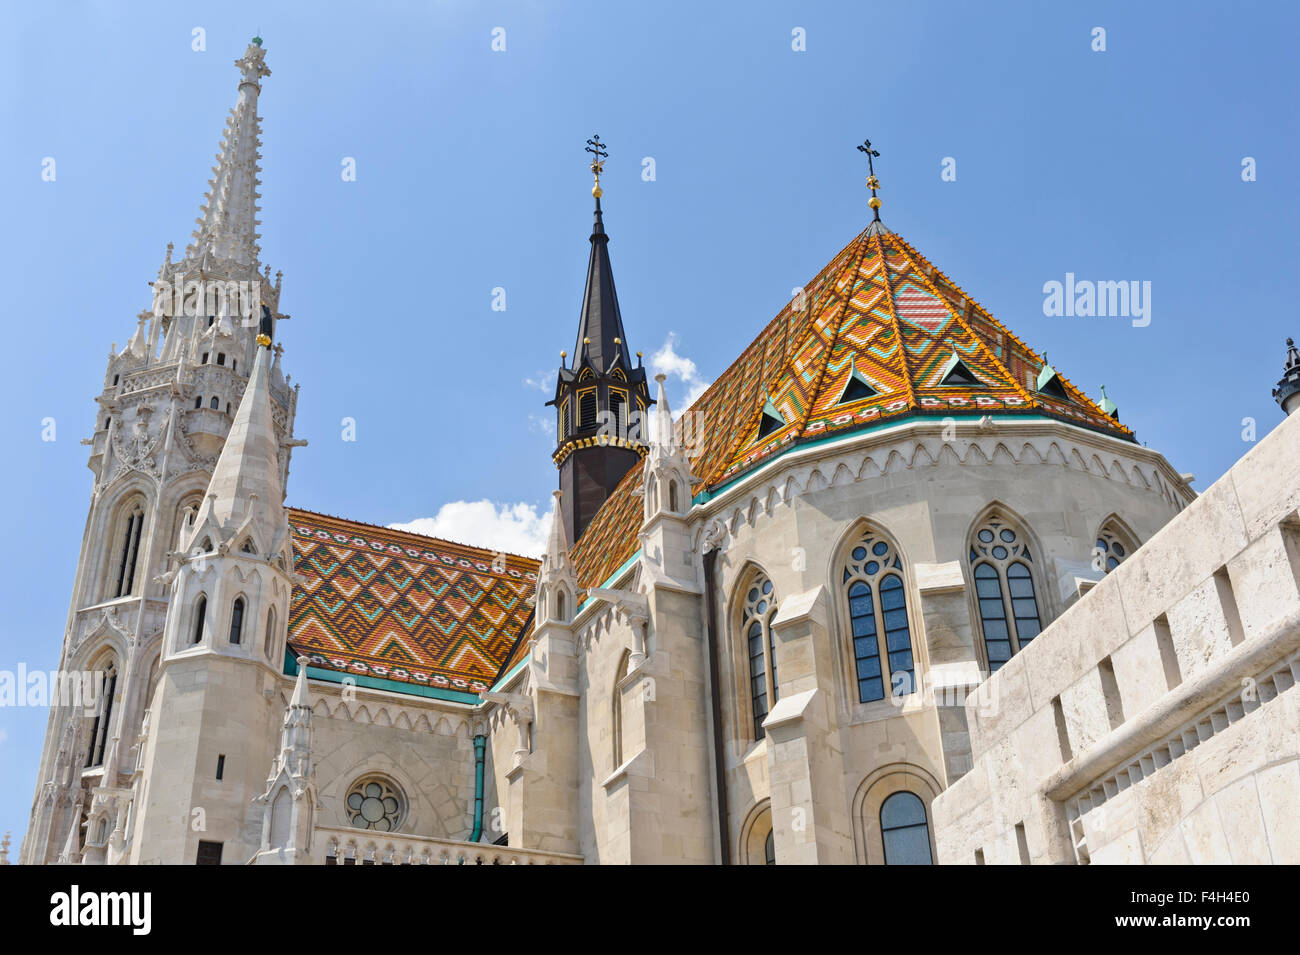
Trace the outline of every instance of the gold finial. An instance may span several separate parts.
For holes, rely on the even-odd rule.
[[[568,358],[567,357],[567,350],[562,350],[560,353],[562,359]]]
[[[265,334],[258,334],[255,340],[257,345],[264,347],[270,347],[271,343],[271,338]]]
[[[603,171],[604,163],[608,155],[605,149],[605,145],[599,139],[598,134],[593,134],[593,138],[588,140],[584,151],[591,153],[593,157],[589,167],[594,177],[594,183],[591,194],[597,199],[601,198],[603,191],[600,185],[600,177]]]
[[[872,193],[868,203],[874,214],[874,221],[880,221],[879,210],[883,202],[877,197],[876,192],[880,187],[879,181],[875,175],[872,160],[880,155],[878,151],[874,150],[869,139],[856,147],[858,151],[865,153],[868,159],[869,175],[866,181],[866,185]]]

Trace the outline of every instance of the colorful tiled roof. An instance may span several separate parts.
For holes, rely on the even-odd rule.
[[[471,693],[486,690],[506,660],[530,618],[539,561],[411,533],[290,508],[288,516],[294,546],[295,570],[302,579],[292,594],[288,640],[294,652],[309,655],[313,666],[400,683]]]
[[[695,452],[691,466],[708,490],[727,483],[793,445],[919,415],[1026,414],[1052,417],[1132,441],[1132,432],[1057,373],[1048,391],[1039,391],[1038,378],[1046,362],[897,234],[869,226],[842,250],[773,320],[676,423],[680,439]],[[640,463],[620,483],[573,549],[572,558],[583,586],[599,586],[636,552],[642,509],[634,490],[640,483]]]

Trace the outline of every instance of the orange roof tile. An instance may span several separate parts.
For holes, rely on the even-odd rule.
[[[294,652],[309,655],[312,666],[410,684],[476,694],[490,686],[530,619],[539,561],[421,535],[290,508],[288,516],[294,546],[295,570],[303,581],[295,586],[291,601],[288,642]]]
[[[716,489],[793,445],[917,415],[1030,414],[1053,417],[1132,441],[1133,433],[1058,374],[1065,398],[1037,391],[1037,377],[1045,362],[899,236],[870,226],[845,247],[765,328],[676,423],[680,441],[692,452],[692,469],[706,489]],[[642,511],[633,489],[639,487],[641,464],[637,464],[611,495],[571,552],[582,585],[598,586],[635,553]],[[760,423],[769,400],[786,423],[759,440]],[[956,356],[975,380],[975,384],[942,384]],[[875,394],[852,401],[841,401],[852,378],[865,382]]]

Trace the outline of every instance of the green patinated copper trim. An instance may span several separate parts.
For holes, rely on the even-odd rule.
[[[312,666],[307,667],[308,678],[341,685],[346,680],[352,680],[356,686],[439,700],[475,705],[480,701],[478,693],[451,690],[408,683]],[[298,664],[291,652],[286,650],[284,674],[296,678],[298,671]]]

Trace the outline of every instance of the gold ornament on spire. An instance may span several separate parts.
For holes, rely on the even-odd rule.
[[[875,176],[872,161],[874,157],[879,157],[880,153],[873,149],[869,139],[857,146],[857,150],[866,154],[869,167],[869,175],[866,181],[866,185],[871,191],[871,197],[868,202],[869,207],[873,210],[874,221],[880,221],[879,210],[883,202],[877,197],[876,192],[880,187],[879,179]]]
[[[593,134],[593,138],[587,140],[585,150],[594,155],[589,167],[594,177],[594,184],[592,190],[592,196],[599,200],[603,194],[600,182],[600,177],[603,171],[604,164],[608,154],[605,150],[605,145],[599,139],[598,134]]]

